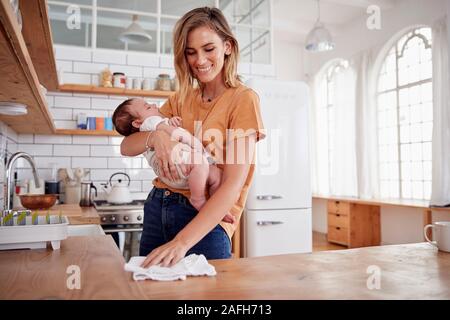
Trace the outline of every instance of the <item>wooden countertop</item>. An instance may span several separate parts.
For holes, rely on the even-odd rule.
[[[96,236],[94,237],[72,237],[62,242],[60,251],[36,250],[4,251],[0,253],[0,299],[195,299],[379,299],[450,299],[450,254],[438,251],[430,245],[425,243],[372,247],[344,250],[319,252],[311,254],[296,254],[254,258],[221,260],[211,261],[218,273],[216,277],[189,277],[186,281],[164,282],[151,281],[133,282],[131,274],[123,271],[124,260],[110,236]],[[81,270],[81,290],[70,290],[66,288],[67,275],[66,270],[69,265],[79,265]],[[368,278],[367,269],[371,265],[379,267],[381,272],[381,289],[368,290],[366,283]]]
[[[90,224],[100,224],[100,218],[97,211],[94,207],[81,207],[77,204],[62,204],[58,205],[55,205],[48,210],[37,210],[39,215],[46,215],[48,211],[51,214],[57,214],[62,213],[62,215],[67,216],[71,225]]]

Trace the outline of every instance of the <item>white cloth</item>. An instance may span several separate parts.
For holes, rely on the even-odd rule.
[[[159,116],[150,116],[144,120],[139,129],[141,130],[139,131],[156,131],[156,127],[162,122],[166,122],[164,123],[168,124],[168,118],[163,118]]]
[[[432,27],[432,40],[433,38],[432,51],[433,79],[433,125],[432,148],[432,190],[431,194],[430,205],[442,206],[450,203],[450,118],[449,85],[450,81],[449,76],[450,69],[449,62],[449,38],[448,31],[445,19],[441,19]]]
[[[125,271],[133,272],[133,279],[136,281],[149,279],[154,280],[162,281],[185,280],[187,276],[216,276],[216,271],[214,267],[208,263],[204,255],[191,254],[191,255],[185,257],[175,265],[171,267],[152,266],[148,268],[144,268],[140,267],[146,257],[142,256],[136,256],[131,258],[128,263],[125,264]]]

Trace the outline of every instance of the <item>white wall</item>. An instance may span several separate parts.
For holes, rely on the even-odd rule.
[[[345,26],[334,39],[336,43],[336,49],[330,52],[316,54],[306,53],[307,58],[305,66],[306,72],[316,73],[328,61],[335,58],[349,58],[364,50],[372,48],[379,52],[394,35],[408,27],[416,25],[431,25],[435,21],[443,16],[447,10],[447,0],[402,0],[392,9],[382,12],[381,19],[381,30],[367,30],[366,25],[366,17],[357,20]],[[422,209],[407,209],[383,206],[381,212],[382,244],[388,244],[418,242],[423,241],[422,230]],[[326,233],[327,214],[325,200],[313,200],[313,230]],[[433,213],[433,220],[439,219],[450,220],[450,215],[443,213]]]
[[[276,78],[280,80],[293,81],[305,81],[304,68],[304,45],[296,39],[289,39],[283,35],[283,31],[275,30],[274,33],[274,61]]]

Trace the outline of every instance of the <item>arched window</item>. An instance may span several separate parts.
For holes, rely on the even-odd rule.
[[[432,171],[431,167],[432,151],[431,145],[433,116],[432,91],[431,29],[425,27],[412,30],[405,35],[391,48],[384,61],[378,77],[378,102],[377,106],[378,116],[379,179],[380,183],[380,196],[389,198],[430,199]]]
[[[317,184],[319,190],[314,190],[315,192],[324,193],[334,193],[333,187],[335,181],[334,166],[333,161],[335,154],[333,139],[335,134],[336,122],[335,112],[336,108],[336,94],[335,90],[337,86],[337,77],[341,72],[349,67],[348,61],[343,60],[339,60],[326,67],[319,78],[316,94],[317,103],[316,106],[317,108],[316,113],[317,117],[316,121],[316,140],[315,142],[317,150],[317,167],[318,179]]]

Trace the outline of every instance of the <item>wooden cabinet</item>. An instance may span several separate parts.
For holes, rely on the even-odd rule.
[[[350,248],[380,245],[380,207],[372,205],[358,204],[343,201],[329,200],[327,206],[328,216],[328,241],[347,246]]]

